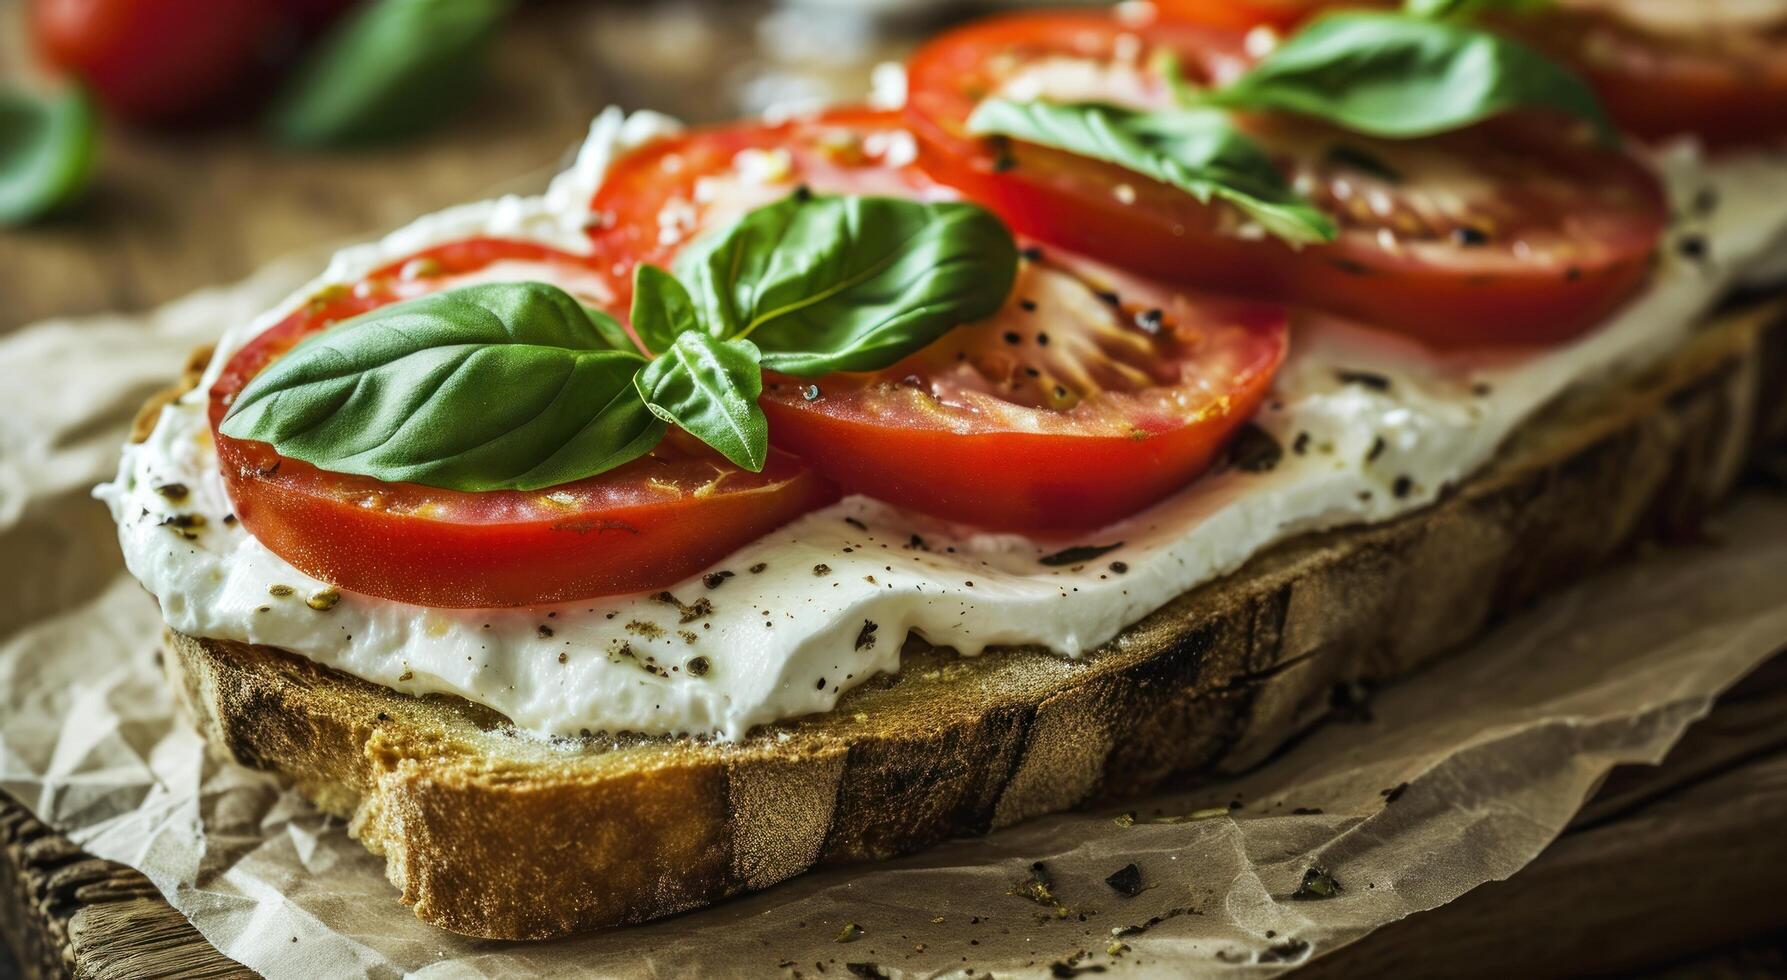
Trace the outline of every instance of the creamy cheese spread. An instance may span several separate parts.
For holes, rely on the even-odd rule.
[[[971,656],[991,645],[1036,644],[1070,657],[1083,655],[1178,594],[1236,568],[1263,547],[1306,531],[1385,519],[1417,509],[1487,462],[1509,433],[1571,385],[1642,366],[1670,350],[1787,228],[1787,160],[1761,153],[1704,161],[1685,148],[1657,156],[1678,215],[1653,281],[1622,312],[1577,341],[1544,350],[1447,355],[1342,322],[1311,317],[1295,325],[1290,356],[1257,423],[1283,446],[1282,459],[1268,473],[1232,469],[1206,476],[1150,510],[1089,535],[1044,541],[947,525],[857,495],[807,515],[668,590],[675,601],[638,595],[514,610],[444,610],[347,593],[324,611],[304,601],[328,586],[294,569],[233,523],[206,423],[205,391],[229,354],[324,285],[353,282],[378,265],[438,242],[471,235],[529,238],[572,251],[585,250],[582,209],[616,153],[674,128],[663,116],[610,112],[599,117],[578,160],[541,198],[508,198],[451,209],[337,256],[323,275],[282,307],[225,335],[204,384],[164,410],[147,442],[126,448],[117,480],[97,490],[113,511],[129,570],[158,598],[167,623],[190,635],[274,645],[407,694],[445,692],[483,703],[537,734],[688,733],[739,739],[754,725],[830,709],[842,693],[879,672],[896,670],[907,631]],[[750,159],[726,192],[750,199],[748,184],[775,180],[774,160]],[[510,263],[482,276],[553,278],[549,269]],[[1041,562],[1072,546],[1115,547],[1063,565]],[[203,532],[163,525],[174,512],[204,516]],[[188,489],[176,504],[155,489],[174,482]],[[599,285],[557,281],[598,300]],[[696,657],[706,658],[705,673],[683,669]]]

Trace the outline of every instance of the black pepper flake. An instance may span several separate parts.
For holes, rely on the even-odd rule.
[[[816,681],[815,690],[823,690],[826,686],[826,679],[822,676]]]
[[[1293,441],[1292,450],[1296,455],[1303,455],[1307,450],[1311,438],[1307,432],[1299,432]]]
[[[536,633],[541,638],[550,638],[554,635],[554,631],[547,624],[541,624],[537,626]]]
[[[840,943],[847,943],[854,942],[864,935],[864,928],[853,922],[846,922],[834,941]]]
[[[691,603],[684,603],[668,591],[661,591],[651,596],[651,600],[676,607],[679,612],[679,624],[685,624],[705,617],[713,613],[713,605],[710,599],[702,597]]]
[[[1676,245],[1677,252],[1685,258],[1698,262],[1705,262],[1709,257],[1709,248],[1707,240],[1702,234],[1688,234],[1678,239]]]
[[[154,487],[154,491],[162,497],[171,501],[177,501],[185,499],[189,494],[189,488],[183,483],[173,482]]]
[[[1483,397],[1487,396],[1492,393],[1492,386],[1488,383],[1479,381],[1472,384],[1470,390],[1474,396]]]
[[[1248,423],[1238,431],[1229,448],[1228,461],[1230,465],[1245,472],[1254,473],[1267,472],[1275,468],[1282,458],[1282,447],[1272,435],[1256,424]]]
[[[1096,297],[1107,304],[1115,307],[1120,305],[1120,297],[1116,292],[1107,290],[1101,290],[1095,292]]]
[[[1128,563],[1121,561],[1113,561],[1108,566],[1110,571],[1115,574],[1125,574],[1129,569]]]
[[[1036,302],[1031,299],[1025,298],[1020,300],[1019,304],[1022,309],[1027,312],[1032,312],[1036,311],[1038,307]]]
[[[1719,195],[1716,188],[1708,186],[1697,191],[1692,203],[1693,210],[1698,214],[1705,215],[1712,213],[1719,205]]]
[[[1133,897],[1142,891],[1142,876],[1139,868],[1135,863],[1130,863],[1107,877],[1104,882],[1119,894],[1128,897]]]
[[[1040,262],[1043,258],[1043,251],[1040,247],[1034,246],[1028,246],[1020,250],[1020,256],[1024,259],[1031,262]]]
[[[226,525],[234,525],[238,519],[234,513],[229,513],[222,518],[222,522]]]
[[[1292,809],[1291,813],[1294,815],[1319,815],[1324,813],[1323,809],[1318,807],[1297,807]]]
[[[821,390],[817,384],[808,384],[801,389],[801,393],[803,400],[810,402],[818,400],[821,396]]]
[[[1017,345],[1021,343],[1022,339],[1021,335],[1015,331],[1007,331],[1002,335],[1004,341],[1008,344],[1013,345]]]
[[[911,533],[907,547],[912,550],[929,551],[928,545],[924,539],[917,533]]]
[[[870,620],[865,619],[862,627],[855,641],[854,649],[859,650],[873,647],[876,641],[876,633],[879,625]]]
[[[848,524],[864,532],[868,530],[866,524],[856,517],[846,516],[843,520]]]
[[[1298,939],[1288,939],[1285,941],[1274,945],[1258,954],[1257,962],[1264,963],[1296,962],[1301,960],[1310,949],[1310,944],[1306,941]]]
[[[792,195],[797,201],[805,202],[811,200],[813,196],[813,192],[809,185],[802,183],[795,188]]]
[[[1380,457],[1387,447],[1385,439],[1381,435],[1376,437],[1366,456],[1366,462],[1372,462]]]
[[[709,573],[703,577],[703,582],[706,588],[710,590],[719,588],[727,579],[734,577],[735,573],[729,570],[723,570]]]
[[[562,665],[568,663],[568,653],[561,651],[557,656],[558,662]]]
[[[832,572],[828,564],[820,563],[813,566],[812,572],[815,577],[822,577],[830,574]]]
[[[1049,335],[1045,332],[1037,332],[1035,339],[1039,346],[1047,346],[1049,343]]]
[[[1408,789],[1410,785],[1406,780],[1396,786],[1380,791],[1380,795],[1384,797],[1386,805],[1397,801]]]
[[[1053,567],[1080,564],[1099,557],[1122,546],[1125,542],[1120,541],[1107,545],[1091,545],[1071,547],[1055,553],[1038,558],[1040,564]]]
[[[1404,498],[1412,491],[1412,479],[1405,475],[1397,477],[1392,486],[1392,493],[1399,499]]]
[[[1144,332],[1150,335],[1158,335],[1164,323],[1164,312],[1157,308],[1152,308],[1135,315],[1135,325]]]
[[[1466,247],[1478,247],[1488,244],[1490,237],[1488,233],[1479,228],[1468,225],[1460,225],[1453,228],[1451,232],[1452,239],[1456,244]]]
[[[708,674],[711,668],[711,664],[708,658],[704,656],[696,656],[688,661],[685,666],[687,673],[693,677],[702,677]]]
[[[751,574],[758,574],[764,571],[767,567],[767,563],[760,562],[751,566],[748,570]]]
[[[1337,896],[1343,889],[1339,882],[1322,866],[1312,866],[1306,870],[1299,888],[1290,896],[1294,900],[1306,901],[1327,899]]]
[[[1342,383],[1362,385],[1380,391],[1388,391],[1391,386],[1390,380],[1383,375],[1368,371],[1343,369],[1336,371],[1336,376]]]

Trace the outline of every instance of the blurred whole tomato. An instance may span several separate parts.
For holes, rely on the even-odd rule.
[[[241,86],[254,84],[267,67],[297,38],[314,32],[349,5],[352,0],[30,0],[29,18],[37,50],[49,63],[84,80],[103,104],[116,115],[143,123],[191,119],[208,109],[239,100]]]

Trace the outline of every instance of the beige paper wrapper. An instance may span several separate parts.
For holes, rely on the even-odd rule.
[[[515,945],[463,939],[417,922],[383,878],[381,861],[269,777],[209,759],[199,737],[175,719],[155,663],[158,620],[153,603],[122,570],[109,518],[87,491],[112,472],[126,423],[141,399],[175,375],[188,349],[275,301],[319,265],[295,260],[231,288],[200,294],[148,315],[42,324],[0,343],[0,785],[95,854],[137,866],[226,954],[272,976],[394,975],[814,976],[955,974],[1045,975],[1060,961],[1122,974],[1275,973],[1520,869],[1558,834],[1613,764],[1657,761],[1721,691],[1787,642],[1787,498],[1751,494],[1718,522],[1723,545],[1663,550],[1553,599],[1467,651],[1377,696],[1370,723],[1329,724],[1262,769],[1201,791],[1135,802],[1136,821],[1122,827],[1118,809],[1050,817],[885,864],[825,871],[702,912],[571,941]],[[1343,890],[1325,901],[1290,900],[1311,865],[1326,866]],[[1040,860],[1060,908],[1016,894]],[[1146,889],[1125,899],[1104,878],[1134,862]],[[1177,823],[1155,820],[1218,808],[1221,814]],[[861,926],[860,939],[837,942],[846,922]]]

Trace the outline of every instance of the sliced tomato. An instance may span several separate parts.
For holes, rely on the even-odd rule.
[[[1777,3],[1681,3],[1670,0],[1634,3],[1629,0],[1561,0],[1547,10],[1495,17],[1489,23],[1527,41],[1583,74],[1596,91],[1612,119],[1626,131],[1649,141],[1690,134],[1715,147],[1766,144],[1787,136],[1787,16]],[[1157,0],[1162,17],[1227,28],[1266,26],[1285,33],[1324,9],[1395,6],[1385,0]]]
[[[1660,185],[1637,161],[1530,120],[1503,120],[1424,140],[1392,141],[1353,136],[1302,118],[1253,116],[1239,121],[1275,158],[1286,178],[1337,221],[1342,235],[1332,244],[1296,248],[1264,236],[1229,204],[1210,204],[1126,170],[1053,149],[969,135],[965,121],[982,99],[995,94],[1161,107],[1172,102],[1158,59],[1170,53],[1195,83],[1218,84],[1239,74],[1251,62],[1241,32],[1207,25],[1149,20],[1102,12],[1021,14],[991,19],[946,33],[920,49],[909,63],[909,112],[926,170],[997,211],[1017,230],[1159,278],[1311,306],[1450,346],[1549,343],[1595,326],[1643,283],[1667,215]]]
[[[329,472],[280,455],[265,443],[234,439],[215,431],[233,398],[256,374],[302,339],[334,323],[391,302],[482,278],[550,278],[595,304],[608,297],[583,260],[533,243],[479,239],[443,245],[375,271],[356,287],[329,289],[245,346],[229,361],[210,393],[210,418],[223,476],[238,519],[262,544],[304,572],[348,590],[436,607],[497,607],[533,605],[660,588],[685,578],[786,521],[837,498],[835,487],[786,454],[775,453],[761,474],[739,470],[693,441],[673,436],[651,454],[610,472],[541,491],[461,492]]]
[[[988,320],[957,327],[936,343],[885,371],[806,380],[771,376],[763,400],[773,444],[794,452],[847,489],[945,518],[1001,529],[1082,528],[1106,524],[1153,503],[1201,474],[1262,399],[1286,348],[1285,314],[1278,306],[1203,299],[1052,250],[1028,252],[1006,307]],[[753,206],[783,197],[800,184],[815,190],[932,198],[953,195],[910,164],[912,143],[900,114],[850,111],[778,125],[745,124],[705,130],[646,148],[619,160],[592,205],[598,265],[614,277],[612,289],[622,295],[638,261],[669,264],[686,241]]]
[[[1671,5],[1635,4],[1625,7],[1602,0],[1577,0],[1539,16],[1502,19],[1502,25],[1582,72],[1619,126],[1646,140],[1692,134],[1713,147],[1768,144],[1787,136],[1787,16],[1758,4],[1674,4],[1675,18],[1640,18],[1641,9],[1667,12]],[[1757,11],[1761,16],[1745,17],[1744,9]]]
[[[29,16],[36,47],[48,62],[82,77],[110,110],[130,119],[159,121],[186,117],[231,98],[233,89],[253,75],[266,52],[263,48],[283,23],[283,11],[271,0],[30,0]]]

